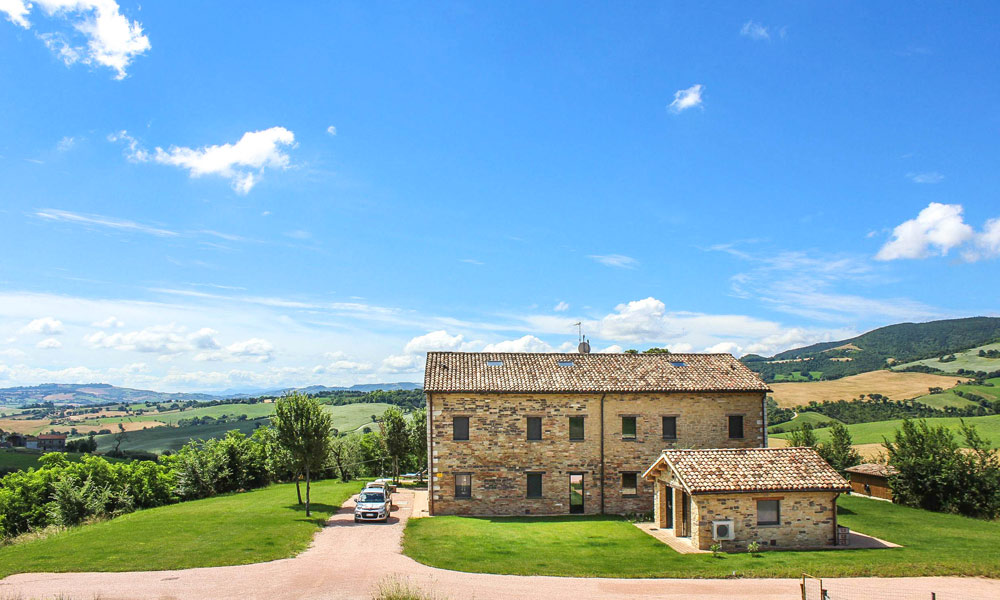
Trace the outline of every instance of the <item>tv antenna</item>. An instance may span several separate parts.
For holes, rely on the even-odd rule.
[[[577,322],[572,325],[578,327],[578,343],[583,341],[582,330],[582,322]]]

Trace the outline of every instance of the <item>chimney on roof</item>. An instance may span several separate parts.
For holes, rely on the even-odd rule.
[[[584,337],[578,345],[578,353],[583,354],[590,354],[591,348],[588,340]]]

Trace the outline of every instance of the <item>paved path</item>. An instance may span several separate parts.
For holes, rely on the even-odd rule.
[[[517,600],[526,599],[565,600],[624,600],[644,598],[668,598],[676,600],[732,600],[739,597],[760,600],[801,600],[799,580],[609,579],[585,578],[529,577],[462,573],[426,567],[401,554],[399,540],[414,503],[414,492],[402,491],[395,496],[399,507],[388,524],[354,524],[353,517],[354,500],[349,500],[316,537],[311,548],[294,558],[250,565],[153,572],[48,574],[19,574],[0,581],[0,598],[46,599],[60,596],[82,600],[156,599],[201,600],[369,599],[378,581],[390,573],[450,600]],[[837,580],[841,586],[848,586],[865,595],[835,597],[840,598],[930,598],[930,591],[938,591],[938,599],[962,598],[975,599],[1000,598],[1000,581],[956,578],[890,579]],[[906,596],[908,590],[920,595]]]

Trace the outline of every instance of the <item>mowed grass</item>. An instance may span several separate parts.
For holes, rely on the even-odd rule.
[[[830,424],[840,422],[836,419],[816,412],[799,412],[792,420],[767,427],[769,432],[773,432],[777,430],[784,431],[801,428],[803,424],[808,423],[814,427],[824,424]]]
[[[990,372],[1000,370],[1000,359],[991,359],[978,356],[979,350],[1000,350],[1000,343],[993,343],[954,353],[956,360],[947,362],[940,362],[939,357],[916,361],[894,366],[895,370],[917,365],[923,365],[935,368],[947,373],[955,373],[959,369]]]
[[[962,421],[970,425],[975,425],[976,429],[980,436],[989,441],[994,448],[1000,447],[1000,415],[988,415],[990,416],[957,418],[958,417],[933,418],[925,419],[930,426],[945,426],[953,431],[958,442],[962,443],[959,428]],[[891,420],[847,425],[854,444],[868,444],[883,443],[883,438],[894,439],[894,432],[902,427],[903,420]],[[830,437],[830,432],[828,428],[814,430],[820,442],[828,441]],[[787,438],[788,432],[770,435],[776,438]]]
[[[16,573],[31,572],[62,572],[166,570],[255,563],[293,556],[307,548],[313,536],[346,499],[361,489],[361,482],[344,483],[331,480],[314,483],[312,488],[313,516],[305,517],[304,508],[297,505],[294,484],[275,485],[261,490],[194,501],[135,512],[109,521],[78,527],[41,539],[0,547],[0,578]]]
[[[772,551],[753,557],[745,553],[727,554],[718,559],[709,554],[679,554],[622,519],[606,517],[498,518],[438,517],[409,520],[402,545],[406,554],[424,564],[453,570],[504,574],[602,577],[697,577],[701,578],[742,577],[799,577],[804,571],[818,577],[955,575],[997,577],[1000,573],[1000,523],[934,513],[858,497],[842,496],[839,500],[839,523],[855,530],[905,546],[901,548],[870,550]]]
[[[948,376],[919,373],[900,373],[884,370],[879,370],[828,381],[793,383],[774,383],[770,385],[773,391],[772,396],[781,407],[791,408],[806,405],[812,401],[820,402],[856,399],[860,395],[878,393],[895,400],[907,400],[928,394],[931,387],[951,388],[967,379]]]

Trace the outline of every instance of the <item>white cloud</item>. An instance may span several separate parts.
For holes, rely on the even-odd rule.
[[[294,239],[301,240],[306,240],[311,238],[312,234],[305,230],[293,230],[285,233],[286,236]]]
[[[294,145],[294,133],[283,127],[272,127],[268,129],[245,133],[237,143],[207,146],[197,149],[186,147],[172,146],[167,150],[157,147],[152,159],[159,163],[181,167],[188,170],[191,177],[199,177],[205,175],[217,175],[230,179],[234,190],[241,194],[247,194],[259,180],[265,168],[286,169],[290,164],[290,157],[282,148]]]
[[[446,330],[437,330],[411,339],[404,348],[404,354],[421,354],[430,351],[458,351],[462,349],[464,345],[464,337],[460,334],[453,336],[449,335]]]
[[[761,24],[749,19],[742,27],[740,33],[744,36],[756,40],[770,40],[770,34],[768,28],[762,24]]]
[[[675,336],[670,331],[664,318],[665,314],[665,306],[663,302],[652,297],[641,300],[628,302],[615,307],[615,313],[607,315],[599,322],[597,335],[604,339],[638,342],[643,341],[661,341]]]
[[[57,349],[62,347],[62,343],[54,338],[49,338],[40,341],[36,344],[36,348],[43,349]]]
[[[22,350],[14,348],[10,348],[8,349],[0,350],[0,356],[5,356],[11,358],[19,358],[24,356],[25,354]]]
[[[68,21],[77,35],[70,31],[43,32],[36,35],[69,66],[77,62],[100,65],[116,70],[116,80],[126,78],[126,69],[136,57],[143,54],[152,47],[139,22],[131,21],[121,13],[119,5],[113,0],[35,0],[34,4],[42,8],[49,18]],[[32,3],[21,0],[0,0],[0,12],[4,12],[10,21],[26,29],[31,27],[28,16],[33,7]]]
[[[386,357],[382,362],[381,371],[388,373],[413,373],[418,371],[423,368],[424,357],[419,355],[410,355],[405,354],[401,355],[391,355]]]
[[[255,362],[268,362],[274,359],[274,346],[267,340],[260,338],[254,338],[239,342],[236,342],[225,347],[195,355],[194,359],[202,361]],[[204,330],[206,335],[192,340],[197,347],[201,341],[205,348],[218,347],[212,335],[216,332],[209,330]]]
[[[187,333],[186,328],[174,324],[153,326],[140,330],[110,334],[100,330],[83,338],[93,347],[146,353],[175,354],[197,349],[205,350],[218,348],[219,344],[215,341],[214,336],[217,332],[211,329],[204,328],[192,333]]]
[[[617,254],[611,254],[609,255],[589,255],[588,257],[604,265],[619,268],[633,269],[637,267],[640,262],[634,258],[625,255]]]
[[[125,155],[128,160],[136,163],[149,161],[151,157],[149,152],[143,148],[139,141],[125,130],[122,130],[115,133],[109,134],[107,138],[109,142],[124,142],[126,148]]]
[[[567,311],[570,307],[570,305],[564,301],[560,301],[554,306],[553,310],[557,312],[562,312]]]
[[[105,319],[100,321],[93,322],[91,326],[105,329],[112,328],[120,328],[124,327],[125,323],[114,316],[110,316]]]
[[[705,349],[704,352],[709,353],[725,353],[737,355],[741,355],[741,349],[739,345],[734,342],[720,342]]]
[[[1000,256],[1000,218],[995,218],[987,221],[982,232],[975,235],[975,249],[971,249],[967,250],[963,253],[963,257],[970,262],[987,258],[994,258]]]
[[[30,28],[30,24],[27,17],[30,12],[30,4],[22,0],[0,0],[0,11],[6,14],[8,20],[17,25],[26,29]]]
[[[702,93],[704,86],[701,84],[695,84],[689,88],[676,91],[674,99],[668,107],[671,112],[678,113],[697,106],[701,106],[702,102]]]
[[[328,126],[326,130],[328,134],[332,136],[336,136],[337,134],[337,130],[335,126],[331,125],[329,126]]]
[[[905,176],[915,183],[922,184],[934,184],[939,183],[944,180],[944,175],[938,172],[933,171],[931,172],[910,172]]]
[[[74,137],[68,136],[63,136],[57,144],[56,149],[60,152],[66,152],[70,150],[74,146],[76,141]]]
[[[54,209],[45,209],[35,212],[36,216],[49,220],[76,223],[91,226],[96,226],[148,234],[160,237],[171,237],[180,236],[178,232],[140,224],[132,221],[113,218],[100,215],[75,213],[67,211]]]
[[[459,259],[459,261],[465,263],[480,266],[484,265],[484,262],[475,259],[469,258],[465,258],[463,259]]]
[[[44,335],[61,334],[64,332],[63,323],[52,317],[44,317],[35,319],[18,331],[22,334],[40,334]]]
[[[880,249],[874,258],[885,261],[900,259],[911,259],[924,258],[935,254],[945,256],[950,249],[968,242],[974,235],[973,228],[964,223],[962,215],[963,209],[961,205],[955,204],[951,205],[932,202],[918,214],[915,219],[907,220],[893,229],[893,238]]]
[[[612,354],[621,353],[625,350],[619,344],[613,344],[601,350],[597,350],[596,353],[603,354]]]
[[[513,340],[509,340],[487,345],[481,350],[485,352],[523,352],[546,353],[555,351],[552,346],[540,339],[532,335],[524,335],[523,337]]]

